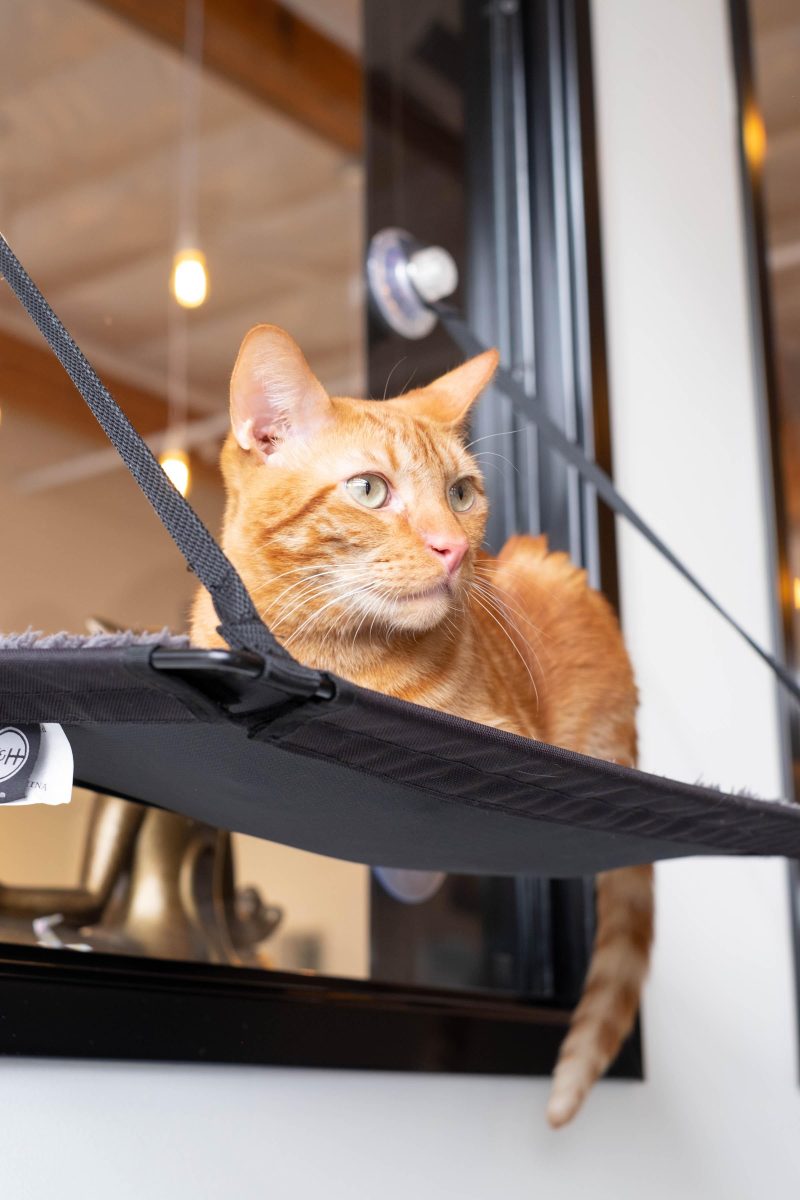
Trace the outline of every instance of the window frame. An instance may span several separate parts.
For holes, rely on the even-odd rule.
[[[524,986],[516,993],[416,987],[264,970],[0,944],[0,988],[4,1019],[0,1024],[0,1054],[8,1055],[513,1075],[543,1075],[551,1072],[573,1007],[563,999],[579,992],[593,932],[592,887],[584,881],[525,880],[520,895],[536,895],[534,938],[523,966]],[[462,235],[475,257],[483,211],[498,198],[487,193],[486,156],[502,150],[506,157],[503,185],[519,165],[508,152],[523,153],[520,132],[533,162],[543,172],[555,149],[549,140],[556,128],[558,170],[549,180],[548,203],[558,193],[564,252],[558,264],[537,260],[534,242],[528,264],[532,279],[517,279],[510,301],[516,323],[524,307],[519,290],[534,283],[534,307],[556,275],[563,312],[568,313],[568,352],[561,365],[570,377],[570,408],[557,414],[608,471],[611,466],[593,112],[589,0],[534,0],[522,7],[511,0],[465,0],[470,29],[469,131],[482,147],[469,172],[470,210]],[[590,490],[565,469],[547,465],[547,504],[561,523],[554,543],[564,542],[615,603],[616,573],[613,519],[601,513]],[[380,62],[368,59],[365,70],[367,109],[374,117],[368,139],[368,234],[394,221],[374,178],[390,171],[380,146],[381,130],[404,107],[412,137],[433,137],[439,154],[452,156],[459,148],[433,115],[399,90]],[[409,356],[409,344],[388,338],[370,321],[370,379],[383,389],[385,361]],[[495,340],[487,314],[488,279],[474,268],[467,290],[467,309],[479,335]],[[643,1078],[642,1048],[637,1025],[609,1073],[623,1078]],[[452,366],[457,353],[440,330],[419,347],[423,369]],[[563,355],[562,329],[522,329],[540,364],[548,353]],[[510,81],[516,125],[505,130],[502,148],[490,129],[479,130],[481,97],[496,119],[508,110]],[[536,439],[531,431],[511,446],[521,465]],[[380,23],[383,0],[365,0],[367,23]],[[535,190],[532,175],[516,201],[527,206]],[[546,79],[547,95],[534,97],[527,81]],[[554,399],[565,375],[550,373]],[[531,525],[516,509],[511,515],[522,529]],[[487,42],[479,25],[487,20],[494,31]],[[550,938],[554,924],[565,938]],[[508,272],[494,284],[509,286]]]

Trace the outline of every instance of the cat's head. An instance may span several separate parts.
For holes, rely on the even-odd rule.
[[[382,402],[328,396],[290,335],[275,326],[263,325],[252,329],[242,344],[231,381],[231,433],[222,456],[228,496],[224,544],[244,574],[262,614],[281,640],[339,632],[346,636],[400,630],[421,632],[439,625],[462,600],[485,530],[487,507],[479,465],[465,447],[465,421],[469,410],[498,365],[496,351],[487,351],[424,387]]]

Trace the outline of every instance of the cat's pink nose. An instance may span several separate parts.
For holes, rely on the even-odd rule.
[[[468,548],[468,543],[465,537],[452,537],[448,535],[438,536],[434,534],[429,535],[425,534],[425,543],[434,554],[440,558],[448,574],[453,575],[459,568],[464,558]]]

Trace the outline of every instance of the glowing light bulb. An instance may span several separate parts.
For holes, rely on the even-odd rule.
[[[188,248],[178,252],[174,257],[171,281],[171,290],[177,302],[184,307],[193,308],[201,306],[207,298],[209,286],[205,255],[197,249]]]
[[[181,495],[185,497],[188,493],[191,481],[190,465],[188,456],[182,449],[171,449],[164,452],[159,459],[160,464],[170,480]]]
[[[767,144],[766,130],[760,112],[753,106],[748,108],[744,117],[742,133],[745,152],[748,161],[755,170],[761,168],[765,160]]]

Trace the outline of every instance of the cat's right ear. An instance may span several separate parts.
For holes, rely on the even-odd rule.
[[[328,395],[309,367],[298,345],[286,331],[274,325],[259,325],[250,330],[243,340],[232,375],[230,394],[230,411],[232,430],[239,445],[246,450],[254,449],[267,460],[278,453],[282,444],[294,436],[309,439],[332,417],[332,407]]]

